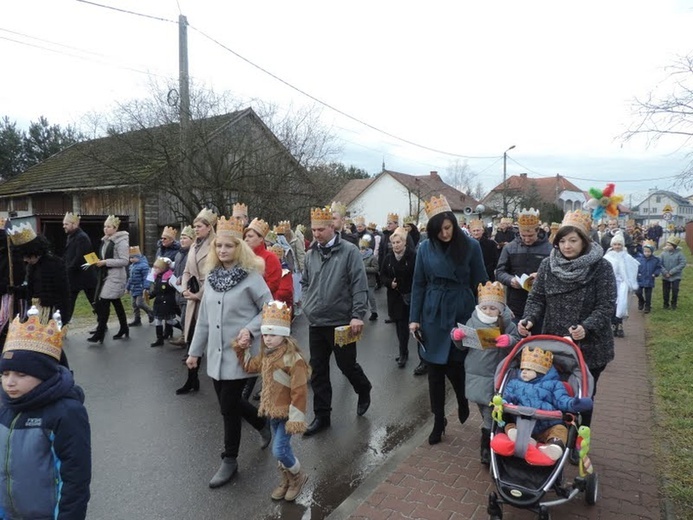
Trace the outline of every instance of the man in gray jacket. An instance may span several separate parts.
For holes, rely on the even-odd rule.
[[[370,393],[372,386],[360,365],[356,361],[356,341],[342,346],[335,345],[335,327],[349,325],[354,336],[360,334],[364,324],[363,319],[367,311],[368,290],[366,272],[358,248],[336,233],[330,208],[316,208],[311,211],[311,225],[314,243],[306,254],[303,277],[301,283],[303,290],[303,310],[309,322],[310,363],[312,368],[311,385],[314,394],[313,403],[315,417],[303,436],[310,436],[330,426],[332,390],[330,380],[330,356],[334,352],[337,365],[350,382],[358,396],[357,412],[359,416],[365,414],[370,404]]]

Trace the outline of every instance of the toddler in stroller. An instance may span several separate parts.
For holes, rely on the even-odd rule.
[[[577,449],[579,414],[592,408],[592,377],[585,364],[579,349],[570,339],[541,335],[527,338],[519,343],[497,369],[495,382],[496,394],[493,401],[495,426],[491,442],[492,453],[491,468],[497,492],[490,495],[488,513],[493,520],[502,518],[501,504],[508,504],[537,512],[543,520],[549,518],[548,508],[570,500],[581,491],[586,491],[586,501],[591,505],[597,500],[596,477],[589,466],[590,474],[585,470],[586,464],[580,464],[580,475],[575,478],[571,488],[563,487],[563,470],[571,452]],[[544,494],[553,488],[559,498],[550,502],[541,502]],[[586,439],[589,435],[589,429],[583,426],[580,432]],[[579,453],[586,458],[586,448]]]

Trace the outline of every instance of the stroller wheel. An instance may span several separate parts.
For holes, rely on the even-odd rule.
[[[593,473],[586,476],[585,481],[585,500],[588,505],[592,505],[596,504],[598,497],[598,477],[596,473]]]
[[[540,509],[538,519],[541,520],[550,520],[551,516],[549,510],[544,506],[543,505]]]
[[[498,501],[498,498],[495,492],[492,492],[489,496],[487,511],[489,515],[489,520],[502,520],[503,514],[501,507]]]

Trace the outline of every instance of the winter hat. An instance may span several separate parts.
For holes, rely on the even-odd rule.
[[[170,258],[164,257],[160,257],[158,258],[157,258],[153,265],[154,268],[158,268],[164,271],[168,270],[170,267],[172,262]]]
[[[275,300],[263,305],[261,329],[261,334],[284,336],[290,336],[291,330],[291,308],[284,302]]]
[[[54,320],[50,320],[47,325],[41,325],[38,315],[30,316],[25,323],[21,323],[18,316],[10,324],[5,345],[0,362],[0,372],[9,371],[20,372],[45,381],[54,375],[59,371],[59,362],[62,351],[63,334]]]
[[[610,242],[610,245],[613,246],[616,244],[625,245],[625,240],[623,235],[621,232],[617,232],[613,237]]]
[[[478,304],[492,305],[501,311],[503,311],[505,307],[505,290],[503,285],[499,282],[486,282],[486,285],[478,284]]]
[[[670,244],[676,248],[680,244],[681,240],[679,237],[675,236],[672,236],[668,238],[666,242],[668,244]]]
[[[549,371],[553,363],[553,355],[551,351],[545,351],[537,347],[533,348],[528,346],[522,350],[520,369],[526,369],[533,370],[538,373],[545,374]]]
[[[646,240],[643,244],[643,248],[647,248],[651,251],[654,252],[656,249],[656,245],[654,241],[650,240]]]

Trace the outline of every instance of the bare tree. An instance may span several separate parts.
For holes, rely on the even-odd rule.
[[[474,186],[476,179],[476,173],[472,171],[467,162],[463,162],[456,158],[455,160],[450,162],[446,170],[444,181],[458,190],[470,196],[473,196]]]
[[[636,119],[635,123],[620,137],[626,142],[638,137],[644,137],[648,144],[652,144],[662,138],[672,138],[678,140],[681,148],[688,148],[693,137],[693,55],[689,55],[678,58],[673,64],[666,68],[668,76],[655,90],[651,91],[645,99],[633,99],[632,111]],[[693,162],[691,162],[681,174],[678,179],[682,185],[687,186],[693,185]]]

